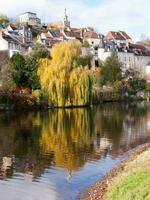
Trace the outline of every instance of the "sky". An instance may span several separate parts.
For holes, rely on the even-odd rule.
[[[27,11],[36,12],[39,18],[41,18],[42,22],[51,22],[61,20],[64,14],[64,9],[66,8],[72,27],[81,27],[92,26],[101,33],[106,34],[109,30],[114,31],[123,30],[127,32],[130,36],[136,40],[140,39],[142,34],[144,34],[150,37],[150,0],[0,0],[0,14],[5,14],[12,18],[18,18],[19,14]]]

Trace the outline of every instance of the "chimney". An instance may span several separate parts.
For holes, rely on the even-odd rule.
[[[0,38],[4,37],[3,36],[3,31],[0,30]]]
[[[80,32],[80,37],[83,38],[83,29],[81,29]]]
[[[23,36],[22,41],[24,45],[26,42],[25,30],[25,26],[23,26]]]

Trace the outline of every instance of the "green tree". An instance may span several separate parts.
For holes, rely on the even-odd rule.
[[[106,61],[104,63],[101,68],[101,76],[100,74],[101,84],[103,85],[112,84],[116,82],[116,81],[120,81],[122,78],[122,69],[121,71],[122,65],[120,61],[119,62],[117,55],[113,53],[110,58],[109,56]]]
[[[15,73],[13,77],[14,81],[18,87],[28,87],[32,89],[40,89],[40,85],[39,78],[37,74],[37,72],[39,64],[39,60],[42,58],[50,57],[49,56],[49,52],[43,45],[37,44],[28,55],[24,58],[22,55],[18,54],[14,54],[10,60],[11,65],[12,65],[15,70]]]
[[[90,46],[89,42],[85,39],[83,42],[83,47],[87,48],[91,47]]]
[[[20,87],[29,87],[28,81],[28,77],[26,73],[26,65],[25,58],[21,55],[18,53],[16,54],[14,54],[10,60],[11,65],[15,70],[15,74],[13,75],[13,79],[16,85]]]
[[[40,44],[36,44],[33,48],[29,55],[26,58],[26,74],[28,78],[28,83],[31,88],[35,90],[36,89],[40,89],[40,85],[39,78],[37,74],[37,72],[39,64],[39,60],[42,58],[48,58],[50,57],[50,53],[45,46],[44,46]]]
[[[13,84],[13,75],[15,71],[14,71],[10,65],[9,60],[8,58],[2,62],[0,66],[0,87],[6,88],[12,86]]]
[[[42,58],[49,58],[50,57],[50,53],[46,47],[44,45],[37,43],[33,48],[30,54],[30,56],[34,57],[37,61],[38,60]]]
[[[8,24],[10,20],[9,19],[6,15],[0,15],[0,25],[6,26]]]

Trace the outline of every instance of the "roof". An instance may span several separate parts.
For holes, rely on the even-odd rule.
[[[18,30],[18,27],[17,26],[13,24],[9,24],[8,27],[9,25],[12,29],[13,30]]]
[[[63,37],[63,35],[60,31],[59,29],[51,29],[53,30],[49,30],[49,31],[53,38],[59,38]]]
[[[119,31],[120,34],[126,39],[131,39],[131,38],[127,33],[123,31]]]
[[[106,36],[105,35],[104,40],[113,40],[111,39],[120,40],[126,40],[131,39],[127,33],[123,31],[117,31],[119,32],[111,31],[109,32],[108,32]]]
[[[150,56],[150,52],[145,46],[137,44],[131,44],[130,42],[129,47],[129,48],[135,55],[140,56]]]
[[[47,32],[45,33],[41,33],[48,39],[52,39],[51,35]]]
[[[82,36],[81,37],[81,32],[79,31],[75,31],[71,29],[69,30],[64,30],[65,35],[68,37],[77,38],[81,38]]]
[[[89,32],[85,32],[84,35],[85,38],[89,38],[96,39],[100,39],[100,35],[97,33],[93,31],[87,31]]]
[[[20,35],[10,34],[9,33],[7,34],[3,32],[2,33],[2,38],[9,42],[12,42],[16,44],[20,44],[22,46],[27,47],[28,45],[29,44],[24,44],[22,41],[22,37]]]
[[[30,12],[25,12],[19,15],[29,14],[33,14],[35,15],[37,14],[32,12],[28,11]]]

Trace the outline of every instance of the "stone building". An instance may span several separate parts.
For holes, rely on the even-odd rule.
[[[111,56],[114,51],[122,64],[122,69],[124,72],[129,69],[131,68],[140,73],[141,77],[146,77],[147,75],[147,66],[150,62],[150,51],[145,47],[144,46],[132,43],[131,44],[132,40],[125,32],[121,31],[118,32],[109,32],[104,38],[101,42],[98,51],[98,58],[100,62],[104,62],[107,58]],[[124,37],[119,33],[124,33],[125,36]]]
[[[19,20],[20,24],[27,24],[31,26],[36,26],[39,27],[37,26],[41,27],[41,19],[37,17],[37,14],[35,13],[30,12],[26,12],[24,13],[19,16]]]

